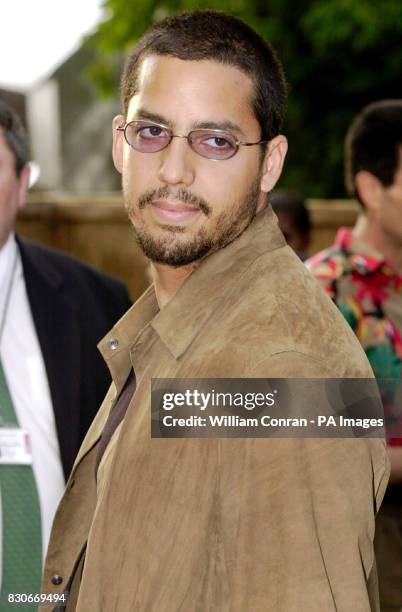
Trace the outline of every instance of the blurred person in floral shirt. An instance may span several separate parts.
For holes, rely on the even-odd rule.
[[[375,543],[380,585],[381,611],[386,612],[399,612],[402,608],[402,442],[401,419],[396,417],[401,408],[400,382],[402,371],[402,100],[386,100],[367,105],[353,122],[346,137],[345,158],[346,179],[349,190],[361,205],[361,211],[354,229],[339,228],[334,245],[308,260],[307,265],[339,308],[361,342],[377,378],[381,380],[381,387],[389,428],[387,432],[391,471],[390,484],[377,520]]]

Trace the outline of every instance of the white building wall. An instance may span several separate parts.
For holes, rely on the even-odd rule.
[[[30,136],[31,150],[31,158],[40,165],[40,176],[36,186],[41,189],[51,190],[60,188],[62,181],[60,117],[59,104],[58,85],[55,80],[48,80],[32,89],[27,95],[26,103],[28,128]]]

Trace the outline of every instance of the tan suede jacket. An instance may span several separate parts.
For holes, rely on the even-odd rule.
[[[384,442],[379,439],[151,439],[150,434],[150,378],[335,377],[372,377],[371,370],[363,351],[342,316],[285,242],[269,206],[235,242],[206,258],[159,313],[152,286],[99,344],[114,381],[81,447],[53,526],[42,591],[62,593],[69,582],[82,551],[86,545],[85,562],[76,573],[67,611],[88,612],[363,612],[379,610],[373,545],[375,513],[379,508],[389,475]],[[94,462],[99,438],[111,408],[133,365],[138,386],[119,432],[111,441],[100,482],[95,483]]]

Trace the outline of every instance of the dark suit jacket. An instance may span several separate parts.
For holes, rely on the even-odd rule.
[[[111,380],[109,372],[96,346],[99,341],[131,305],[126,287],[123,283],[96,270],[76,259],[46,247],[18,239],[28,297],[46,369],[54,411],[64,473],[67,478],[82,441],[103,399]]]

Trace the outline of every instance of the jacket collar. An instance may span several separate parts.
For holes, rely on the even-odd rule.
[[[157,333],[175,359],[180,358],[226,296],[225,286],[233,287],[239,277],[243,275],[251,264],[263,254],[284,246],[286,242],[278,226],[276,217],[269,205],[255,217],[247,229],[235,240],[224,248],[206,257],[186,280],[169,303],[159,312],[153,285],[152,285],[98,345],[111,370],[115,382],[125,381],[131,366],[128,359],[128,351],[149,326]]]
[[[56,266],[46,265],[46,256],[38,251],[37,255],[39,260],[32,258],[31,251],[37,245],[29,240],[22,240],[17,234],[16,241],[19,249],[24,270],[26,272],[25,277],[29,279],[29,275],[33,269],[35,273],[52,291],[58,291],[62,289],[64,285],[63,278]],[[41,258],[44,261],[40,261]]]

